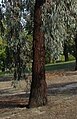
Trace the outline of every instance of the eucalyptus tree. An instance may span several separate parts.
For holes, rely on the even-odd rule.
[[[75,0],[68,0],[64,1],[66,0],[61,1],[61,0],[58,1],[52,0],[51,5],[52,7],[47,11],[46,12],[45,19],[46,17],[45,23],[46,31],[45,29],[46,37],[47,41],[46,39],[47,42],[48,38],[52,40],[50,40],[51,42],[51,51],[53,55],[55,50],[56,50],[55,55],[56,56],[63,52],[63,46],[64,48],[65,60],[68,60],[68,53],[69,51],[68,46],[70,46],[70,43],[72,39],[74,43],[76,40],[74,41],[75,38],[74,38],[77,31],[77,20],[76,18],[77,14],[76,16],[77,11],[76,13],[77,9],[77,1]],[[74,44],[73,42],[72,46]],[[52,45],[53,44],[55,45]],[[47,46],[48,48],[48,45]]]
[[[5,71],[5,60],[6,56],[5,51],[5,46],[6,48],[5,44],[2,39],[3,39],[4,34],[4,30],[5,30],[3,21],[4,17],[4,11],[3,10],[5,6],[2,4],[0,4],[0,38],[1,42],[0,47],[0,63],[2,71]]]
[[[26,15],[25,17],[25,0],[24,1],[22,0],[17,1],[19,0],[14,1],[16,0],[8,0],[10,1],[5,0],[3,4],[4,4],[6,9],[5,14],[4,22],[5,26],[5,40],[7,40],[7,44],[6,51],[7,56],[6,61],[8,65],[8,69],[9,67],[13,69],[14,69],[14,79],[16,80],[20,80],[21,76],[21,72],[22,74],[25,66],[26,69],[27,64],[31,62],[31,54],[32,56],[31,52],[32,48],[31,49],[32,37],[29,35],[28,35],[27,31],[25,29],[26,22],[25,19]]]
[[[13,58],[14,60],[14,68],[15,66],[14,71],[15,69],[14,73],[14,77],[16,80],[16,76],[17,77],[19,81],[21,73],[20,70],[20,42],[19,35],[21,27],[20,23],[19,19],[20,21],[19,14],[20,11],[19,4],[17,1],[13,1],[9,0],[10,1],[5,1],[6,11],[5,15],[6,25],[6,32],[5,34],[7,35],[5,35],[7,39],[7,54],[9,54],[9,58],[8,56],[7,59],[8,61],[9,59],[8,66],[10,62],[10,65],[13,64]],[[17,76],[18,74],[18,78]]]
[[[64,48],[65,60],[68,60],[68,52],[72,54],[76,57],[77,55],[74,54],[76,54],[76,50],[75,45],[76,47],[75,43],[76,45],[76,40],[73,39],[77,39],[74,37],[76,36],[77,28],[77,18],[76,20],[77,12],[77,1],[75,0],[65,0],[67,1],[64,0],[62,1],[60,1],[61,7],[62,5],[62,10],[60,11],[63,11],[62,16],[63,19],[62,24],[63,24],[62,27],[64,30],[65,28],[64,38],[64,42],[63,40],[64,44],[64,46],[63,44]],[[63,27],[64,25],[64,28]]]
[[[66,33],[67,31],[65,43],[67,46],[66,50],[67,48],[67,52],[70,52],[70,47],[71,45],[70,44],[72,43],[72,47],[76,47],[75,46],[75,41],[74,38],[75,40],[74,36],[75,38],[77,24],[76,21],[77,23],[76,19],[76,15],[77,7],[76,9],[77,3],[77,1],[76,0],[73,0],[69,1],[64,1],[65,8],[65,12],[66,11],[64,20],[66,28]],[[73,53],[75,57],[75,50],[76,52],[75,48],[73,48],[73,51],[71,48],[71,53],[74,52],[74,53]],[[73,41],[73,43],[71,42]],[[67,54],[67,53],[66,52],[66,54]],[[74,46],[73,46],[73,45],[74,45]]]
[[[29,107],[35,107],[39,106],[46,105],[47,101],[47,85],[45,79],[45,45],[44,36],[44,32],[42,28],[42,6],[44,5],[45,1],[46,0],[37,0],[35,1],[34,14],[34,22],[33,37],[33,57],[32,72],[32,78],[31,89],[29,101]]]

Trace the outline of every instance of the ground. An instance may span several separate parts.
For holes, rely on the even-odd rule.
[[[60,72],[56,71],[54,72],[46,72],[46,79],[48,87],[48,104],[46,106],[30,109],[29,109],[25,106],[28,104],[29,92],[29,87],[25,88],[27,83],[25,82],[27,81],[23,80],[16,84],[16,88],[13,88],[12,83],[13,82],[9,79],[8,81],[8,78],[2,79],[4,78],[0,78],[0,119],[40,119],[38,118],[43,119],[77,119],[77,72],[75,71],[62,71]],[[31,79],[31,77],[28,78]],[[29,86],[29,83],[28,84]]]

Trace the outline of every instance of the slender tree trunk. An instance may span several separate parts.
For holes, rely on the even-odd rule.
[[[13,55],[14,57],[14,61],[15,65],[14,70],[14,80],[18,80],[19,81],[21,77],[21,64],[20,51],[20,45],[17,46],[17,51],[15,51]]]
[[[65,62],[69,60],[68,55],[68,50],[66,40],[64,43],[64,52]]]
[[[31,89],[29,101],[29,107],[36,107],[44,105],[47,103],[47,85],[45,79],[45,47],[44,38],[44,34],[42,30],[41,31],[42,19],[42,9],[41,5],[43,5],[43,0],[36,0],[35,6],[34,17],[34,27],[33,42],[33,57],[32,72],[32,80]],[[39,2],[42,1],[41,3]]]
[[[77,35],[76,33],[75,40],[75,47],[76,51],[75,49],[75,55],[76,63],[75,70],[77,70]]]
[[[19,81],[21,77],[21,64],[20,51],[20,42],[19,45],[17,47],[17,72],[18,76],[17,80]]]

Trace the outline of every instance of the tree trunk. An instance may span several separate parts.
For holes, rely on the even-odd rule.
[[[17,47],[17,72],[18,76],[17,80],[19,81],[21,77],[21,64],[20,51],[20,42],[19,45]]]
[[[77,70],[77,35],[76,33],[75,40],[75,47],[76,51],[75,49],[75,55],[76,63],[75,70]]]
[[[47,103],[47,85],[45,79],[45,49],[44,34],[42,30],[41,31],[42,19],[42,8],[41,6],[43,5],[43,1],[44,0],[36,0],[35,6],[34,17],[34,26],[33,41],[33,57],[32,72],[32,80],[31,89],[29,101],[29,107],[36,107],[44,105]],[[42,1],[41,3],[40,1],[41,1]]]
[[[64,52],[65,62],[69,60],[68,56],[68,52],[67,43],[65,40],[64,45]]]

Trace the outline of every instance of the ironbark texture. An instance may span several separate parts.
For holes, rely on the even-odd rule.
[[[35,6],[34,17],[34,25],[33,40],[33,57],[32,72],[32,80],[31,89],[29,101],[29,107],[36,107],[44,105],[47,103],[47,85],[45,79],[45,49],[44,34],[42,30],[41,31],[42,21],[42,9],[41,4],[42,6],[44,2],[45,1],[41,0],[40,1],[43,3],[39,3],[39,0],[38,0],[36,0]]]

